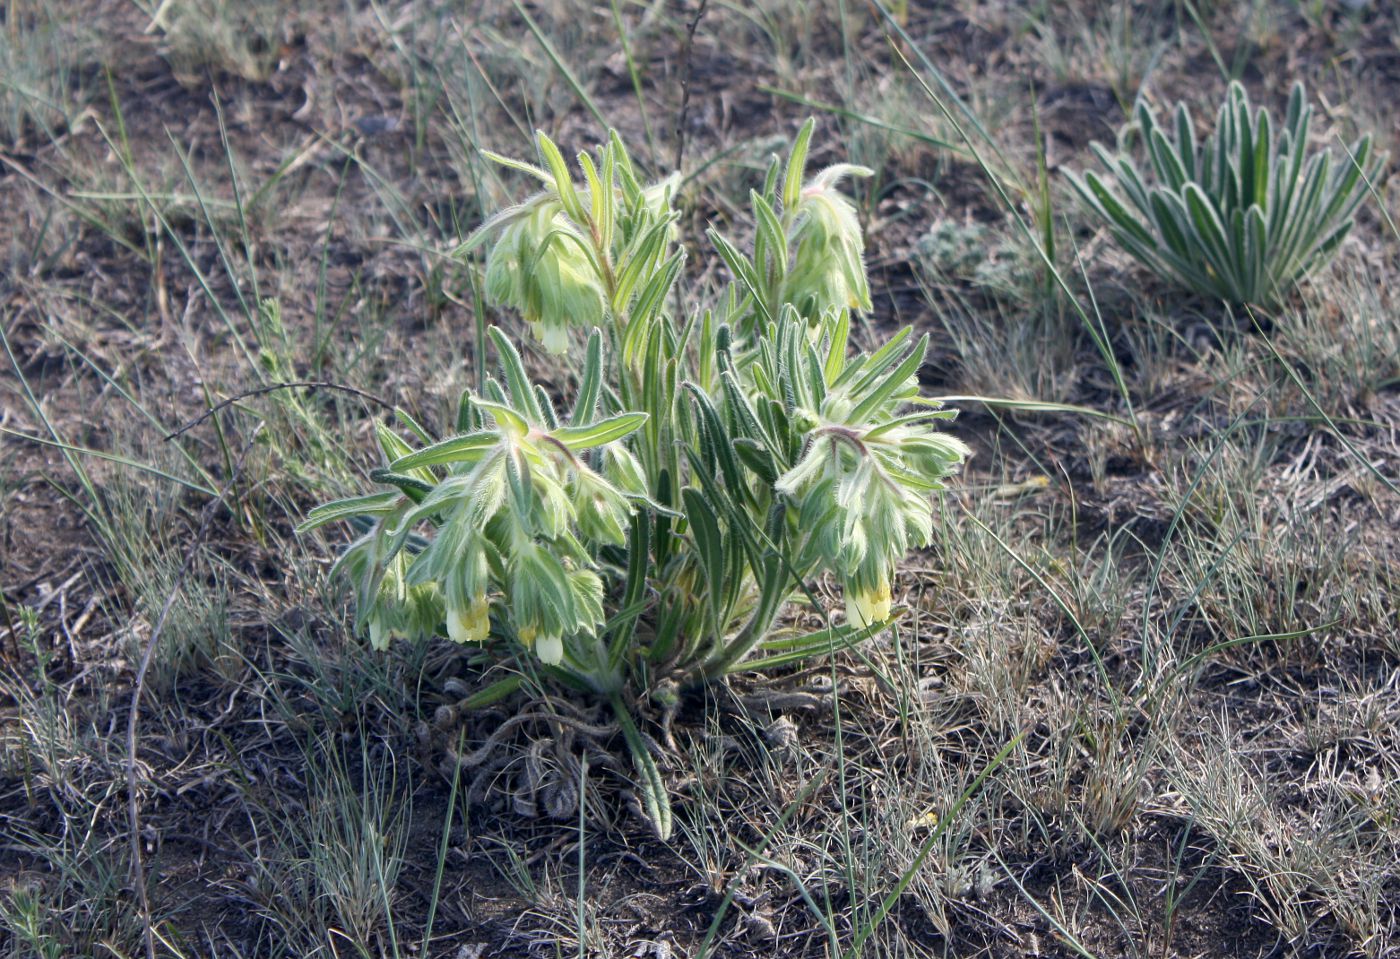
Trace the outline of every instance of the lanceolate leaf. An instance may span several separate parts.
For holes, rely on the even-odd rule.
[[[620,414],[586,426],[567,426],[554,430],[551,435],[557,440],[572,449],[581,450],[612,443],[628,435],[642,426],[648,419],[647,413],[639,413]]]
[[[633,307],[634,321],[643,322],[656,314],[662,306],[681,270],[684,259],[684,253],[678,251],[656,272],[638,294]]]
[[[522,412],[531,420],[538,422],[543,419],[543,413],[535,399],[534,392],[518,350],[499,328],[492,326],[487,333],[499,355],[501,366],[511,397],[514,402],[522,405]]]
[[[453,437],[401,457],[390,464],[392,470],[402,472],[423,467],[462,463],[474,463],[487,450],[499,444],[501,437],[497,431],[484,431]]]
[[[518,436],[529,432],[530,426],[529,422],[507,404],[490,401],[478,398],[473,401],[477,407],[491,416],[500,427],[507,429]],[[533,404],[534,397],[532,392],[530,398]]]
[[[761,644],[757,654],[734,665],[730,671],[762,671],[795,664],[812,658],[828,656],[836,652],[854,647],[889,628],[890,623],[886,621],[857,630],[847,626],[835,626],[815,632],[793,637],[786,637],[767,641]]]
[[[860,421],[868,419],[899,388],[918,370],[923,363],[927,352],[929,337],[926,333],[898,366],[881,381],[862,394],[861,402],[850,414],[851,420]]]
[[[682,492],[686,518],[697,548],[701,567],[707,580],[706,600],[710,608],[715,630],[722,629],[719,612],[723,603],[722,594],[726,591],[724,539],[717,519],[715,506],[698,490],[687,486]]]
[[[434,489],[432,485],[414,477],[402,474],[386,469],[377,469],[370,472],[370,478],[376,482],[396,486],[406,495],[415,502],[420,502]]]
[[[391,513],[403,503],[403,496],[397,491],[386,491],[379,493],[342,499],[316,507],[307,514],[307,519],[296,528],[297,533],[305,533],[332,522],[362,515],[375,515]]]
[[[669,798],[662,776],[626,705],[614,697],[613,706],[639,776],[638,786],[643,805],[660,839],[664,842],[670,838],[672,830],[672,815]]]
[[[537,132],[537,142],[541,155],[550,171],[552,184],[559,196],[565,210],[576,223],[581,225],[587,222],[587,215],[575,188],[563,157],[554,142],[542,132]]]
[[[807,156],[815,125],[814,120],[809,119],[799,131],[790,152],[783,183],[782,200],[785,213],[790,215],[797,206],[800,196],[807,163]]]
[[[602,342],[601,332],[596,328],[591,331],[587,345],[585,363],[570,420],[570,426],[579,426],[593,419],[596,414],[603,383]]]
[[[744,287],[748,295],[752,298],[762,318],[765,322],[772,318],[766,302],[762,280],[755,271],[752,265],[731,243],[715,230],[707,230],[707,235],[731,271]]]

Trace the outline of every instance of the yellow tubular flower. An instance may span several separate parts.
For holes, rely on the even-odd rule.
[[[372,614],[369,621],[369,636],[372,649],[381,652],[388,649],[391,637],[381,617],[376,614]]]
[[[563,644],[562,637],[557,635],[542,634],[533,626],[521,626],[517,634],[520,642],[528,648],[533,650],[542,662],[549,665],[557,665],[562,661],[563,653]]]
[[[449,637],[456,643],[481,642],[489,636],[489,603],[486,596],[478,596],[468,607],[454,607],[447,610],[447,625]]]
[[[872,587],[856,587],[852,585],[847,586],[846,601],[846,615],[848,623],[854,628],[863,629],[875,624],[887,621],[890,617],[892,600],[891,587],[887,577],[882,574],[880,580]]]
[[[547,352],[556,355],[566,353],[568,346],[568,328],[556,322],[539,322],[530,324],[531,333]]]
[[[536,638],[535,651],[541,662],[550,665],[558,665],[563,659],[563,644],[562,637],[557,635],[543,635]]]

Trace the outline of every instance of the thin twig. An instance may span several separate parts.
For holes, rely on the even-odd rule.
[[[271,384],[243,392],[227,399],[208,409],[198,417],[190,421],[164,437],[167,441],[175,438],[192,429],[229,406],[248,398],[286,389],[324,389],[348,393],[377,405],[391,412],[395,411],[397,407],[375,395],[351,386],[325,381],[298,381]]]
[[[682,91],[681,103],[676,123],[676,141],[675,160],[672,168],[677,172],[681,171],[686,139],[685,127],[690,97],[690,84],[692,69],[692,57],[694,36],[700,22],[706,11],[708,0],[700,0],[694,15],[687,25],[686,32],[681,51],[681,70],[680,83]]]
[[[10,637],[17,662],[20,654],[19,636],[10,613],[9,603],[3,590],[0,590],[0,614],[3,618],[6,635]]]
[[[127,801],[133,876],[142,916],[144,941],[147,959],[156,959],[151,908],[141,851],[140,815],[136,768],[137,731],[140,701],[153,655],[183,581],[192,566],[195,554],[203,543],[209,526],[216,512],[238,480],[246,457],[261,429],[261,425],[249,439],[239,456],[228,482],[213,500],[205,506],[199,527],[189,545],[147,640],[137,672],[131,697],[126,734],[127,757],[126,761]]]

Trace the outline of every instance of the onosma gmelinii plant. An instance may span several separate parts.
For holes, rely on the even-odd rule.
[[[1128,252],[1163,277],[1231,303],[1276,307],[1292,288],[1330,260],[1353,226],[1353,215],[1385,161],[1374,156],[1370,136],[1361,137],[1338,159],[1327,149],[1308,155],[1307,142],[1311,113],[1302,84],[1293,85],[1282,127],[1276,133],[1268,109],[1252,112],[1243,86],[1232,82],[1213,131],[1198,144],[1193,121],[1184,103],[1177,106],[1171,128],[1163,128],[1148,105],[1139,101],[1134,129],[1141,135],[1153,178],[1146,181],[1129,155],[1112,156],[1096,142],[1095,153],[1117,181],[1117,194],[1092,171],[1070,180],[1086,204],[1107,223],[1115,239]]]
[[[752,203],[758,232],[751,255],[710,232],[735,281],[716,307],[680,317],[668,312],[685,254],[676,248],[671,180],[644,187],[616,134],[594,155],[578,155],[579,183],[550,139],[538,136],[541,166],[492,157],[541,181],[542,191],[493,217],[467,242],[467,249],[488,245],[485,286],[490,300],[519,311],[546,350],[574,354],[577,378],[565,392],[568,406],[528,375],[516,346],[499,328],[488,331],[500,372],[462,397],[456,435],[437,440],[410,422],[414,446],[384,426],[378,433],[387,463],[371,477],[386,489],[314,509],[302,529],[349,518],[364,531],[335,565],[355,585],[359,621],[378,650],[397,637],[421,641],[436,635],[481,646],[489,659],[515,659],[537,677],[610,699],[634,755],[647,808],[662,836],[670,832],[670,812],[659,774],[632,717],[631,707],[683,684],[716,680],[737,669],[768,669],[850,645],[880,631],[892,615],[890,579],[901,556],[931,539],[933,495],[966,455],[964,444],[934,428],[953,414],[919,398],[916,376],[928,344],[905,328],[871,353],[850,350],[851,310],[870,308],[859,223],[838,182],[869,171],[843,164],[805,177],[811,122],[801,132],[782,171],[776,157]],[[784,606],[824,572],[845,588],[845,620],[808,635],[780,627]]]

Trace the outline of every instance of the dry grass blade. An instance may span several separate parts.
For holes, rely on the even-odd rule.
[[[165,599],[153,624],[135,674],[126,727],[126,754],[127,811],[133,882],[141,906],[144,944],[148,959],[156,959],[152,914],[141,848],[143,839],[140,818],[140,803],[137,774],[137,753],[140,706],[147,674],[163,631],[184,579],[191,569],[196,555],[204,545],[205,535],[220,506],[227,507],[226,499],[240,479],[245,460],[258,435],[256,430],[240,453],[228,480],[215,498],[204,507],[199,526],[191,540]]]

